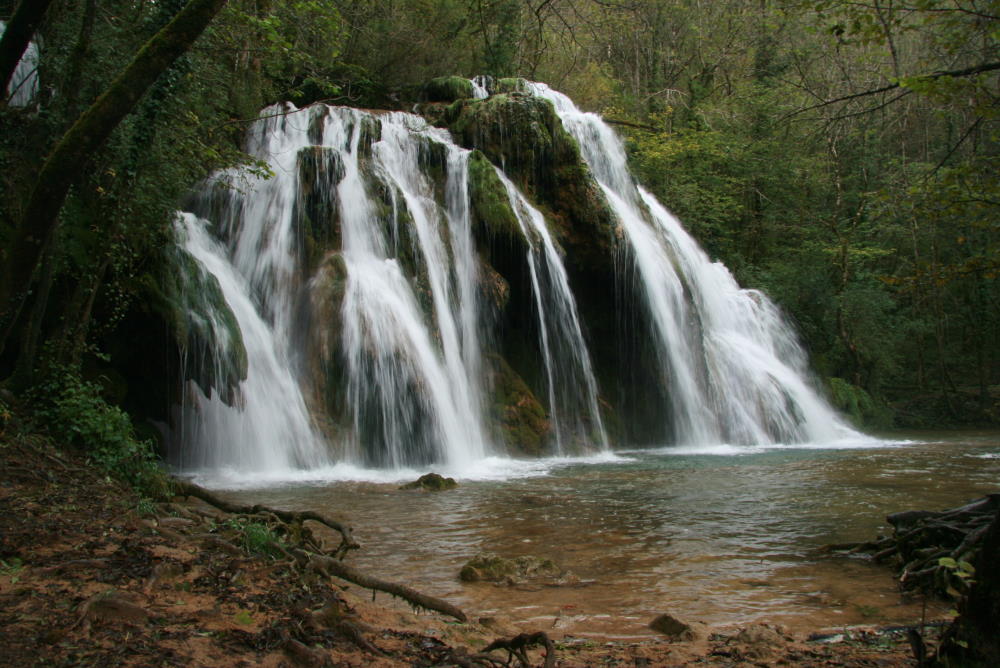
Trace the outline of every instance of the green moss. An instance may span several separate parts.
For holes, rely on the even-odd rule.
[[[478,150],[492,163],[499,166],[544,213],[555,238],[567,252],[567,261],[603,275],[613,276],[615,251],[618,235],[618,222],[607,203],[601,190],[581,156],[578,145],[564,128],[551,103],[544,99],[513,93],[500,93],[483,100],[459,100],[448,108],[443,119],[461,145]]]
[[[512,208],[505,188],[493,165],[481,151],[473,150],[468,162],[469,190],[474,221],[490,236],[508,239],[522,237],[520,225]]]
[[[516,77],[507,77],[495,80],[492,91],[494,94],[509,93],[528,93],[527,79]]]
[[[452,102],[456,100],[473,97],[473,86],[471,81],[465,78],[456,76],[434,78],[426,83],[423,89],[423,96],[430,102]]]
[[[541,403],[521,377],[517,374],[503,358],[497,355],[491,355],[488,360],[492,367],[492,375],[493,399],[490,416],[494,423],[495,430],[509,449],[517,453],[532,456],[540,456],[551,429],[547,414]]]
[[[208,396],[216,390],[227,404],[234,400],[238,385],[247,376],[247,356],[238,322],[226,301],[216,277],[205,270],[199,262],[184,249],[175,246],[167,251],[168,258],[161,266],[159,276],[147,275],[140,281],[148,307],[167,325],[172,337],[180,349],[186,352],[186,376],[193,379]]]

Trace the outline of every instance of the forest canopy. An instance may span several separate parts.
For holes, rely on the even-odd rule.
[[[422,83],[440,75],[520,77],[547,82],[618,126],[627,139],[631,162],[640,179],[744,285],[768,291],[793,319],[835,403],[863,423],[932,426],[996,424],[1000,303],[998,290],[1000,9],[998,0],[724,1],[671,0],[215,0],[24,0],[20,3],[0,1],[0,17],[9,27],[0,43],[0,70],[9,81],[30,37],[38,47],[37,91],[26,103],[9,94],[0,105],[0,249],[3,342],[0,373],[11,387],[30,387],[53,373],[102,378],[108,399],[143,409],[127,383],[148,382],[128,344],[132,324],[150,298],[178,202],[213,169],[238,165],[261,169],[241,151],[242,134],[264,104],[280,101],[407,109],[420,99]],[[98,103],[177,17],[200,6],[203,24],[126,107]],[[88,113],[98,114],[108,131],[66,159],[58,152]],[[57,177],[65,179],[65,195],[38,217],[39,192]],[[21,269],[23,242],[38,245],[38,263]]]

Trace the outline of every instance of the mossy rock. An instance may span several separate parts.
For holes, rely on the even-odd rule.
[[[494,426],[494,430],[511,452],[531,456],[541,456],[551,431],[551,425],[544,407],[519,374],[499,355],[490,355],[487,360],[491,365],[491,383],[493,390],[493,400],[490,413]]]
[[[448,76],[435,78],[427,82],[423,88],[423,97],[430,102],[453,102],[460,99],[468,99],[473,98],[474,90],[472,82],[468,79],[456,76]]]
[[[527,252],[527,246],[517,218],[511,206],[507,192],[494,166],[480,150],[474,150],[469,157],[468,166],[469,191],[474,224],[477,229],[477,237],[492,239],[499,239],[506,243],[520,243]]]
[[[568,575],[551,560],[534,556],[521,556],[513,558],[506,558],[489,552],[479,554],[464,565],[460,570],[459,577],[462,582],[488,582],[511,585],[526,581],[538,580],[557,581],[564,579]]]
[[[503,312],[506,308],[510,298],[510,286],[508,281],[488,263],[480,262],[478,272],[480,300],[497,315]]]
[[[477,149],[493,164],[499,166],[545,215],[554,238],[567,252],[567,262],[612,278],[617,244],[620,235],[619,224],[589,168],[583,160],[576,141],[564,128],[552,104],[541,98],[515,93],[500,93],[483,100],[460,100],[449,106],[444,121],[460,144],[471,149]]]
[[[521,93],[528,94],[528,83],[526,79],[518,77],[506,77],[491,81],[492,85],[489,89],[490,94]]]
[[[670,614],[665,613],[658,616],[649,624],[649,628],[674,640],[693,640],[695,635],[691,626],[687,623]]]
[[[403,485],[398,488],[401,490],[410,490],[419,489],[427,491],[442,491],[457,488],[459,484],[452,478],[448,477],[444,477],[436,473],[429,473],[422,476],[417,480]]]
[[[310,290],[308,296],[305,327],[306,337],[306,356],[313,362],[306,366],[313,389],[313,393],[325,408],[322,415],[324,432],[331,436],[348,423],[346,391],[347,385],[347,374],[341,350],[343,333],[342,306],[347,287],[347,267],[340,252],[330,252],[323,258],[309,283]]]
[[[239,383],[247,377],[247,355],[238,321],[226,301],[216,277],[210,273],[191,255],[178,244],[167,250],[158,276],[147,275],[140,281],[145,304],[152,313],[166,324],[173,340],[181,351],[186,351],[184,376],[195,381],[208,396],[217,391],[224,402],[231,404],[237,399]]]

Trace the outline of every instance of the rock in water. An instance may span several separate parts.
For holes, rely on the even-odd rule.
[[[655,618],[649,625],[650,628],[674,640],[694,640],[695,634],[690,625],[669,614],[665,613]]]
[[[435,473],[429,473],[422,476],[417,480],[406,484],[398,488],[402,490],[421,489],[429,491],[441,491],[455,488],[459,485],[453,478],[447,477],[447,478]]]
[[[520,556],[512,559],[499,556],[493,553],[485,552],[479,554],[462,567],[459,576],[463,582],[491,582],[500,584],[515,585],[525,581],[547,581],[556,584],[565,584],[570,576],[549,559],[532,556]]]

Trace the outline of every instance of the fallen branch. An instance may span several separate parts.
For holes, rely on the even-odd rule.
[[[437,611],[463,622],[467,621],[467,617],[461,609],[441,599],[423,594],[403,585],[382,580],[365,574],[339,560],[328,556],[312,554],[296,549],[291,551],[303,566],[305,565],[327,576],[338,577],[368,589],[384,592],[405,600],[419,608]]]

